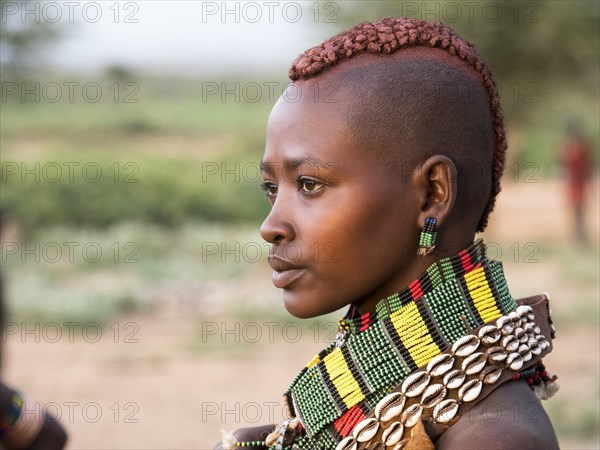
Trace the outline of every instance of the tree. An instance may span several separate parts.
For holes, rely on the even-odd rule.
[[[3,79],[10,78],[21,78],[33,67],[41,61],[40,52],[44,47],[56,41],[61,36],[58,28],[53,24],[44,20],[39,12],[42,7],[41,2],[29,0],[21,1],[14,1],[0,0],[0,73]],[[24,11],[33,11],[25,16]]]

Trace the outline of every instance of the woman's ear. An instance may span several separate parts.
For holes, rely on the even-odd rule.
[[[455,164],[451,159],[443,155],[438,154],[430,157],[415,171],[413,180],[420,194],[420,213],[418,218],[419,226],[423,228],[426,217],[432,217],[437,219],[437,227],[441,226],[449,216],[453,208],[457,194],[457,173]]]

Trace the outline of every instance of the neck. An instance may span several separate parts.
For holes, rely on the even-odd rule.
[[[378,302],[384,298],[407,287],[422,274],[426,271],[429,266],[441,259],[454,256],[460,251],[467,248],[474,243],[474,234],[458,239],[453,237],[443,240],[438,237],[435,250],[431,253],[425,256],[417,256],[417,246],[409,247],[408,250],[413,256],[404,270],[391,280],[382,288],[374,292],[365,299],[358,302],[353,305],[357,310],[359,314],[364,314],[374,310]]]

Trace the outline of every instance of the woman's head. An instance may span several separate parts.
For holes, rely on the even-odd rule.
[[[283,288],[286,307],[295,316],[308,317],[331,312],[351,302],[368,309],[379,299],[403,288],[433,260],[453,253],[471,242],[475,233],[484,229],[498,191],[506,144],[495,87],[485,66],[469,45],[440,24],[432,24],[412,19],[385,19],[374,24],[362,24],[306,52],[295,61],[289,76],[295,81],[274,107],[268,122],[266,150],[263,159],[263,175],[273,208],[260,230],[264,238],[273,244],[274,283]],[[418,238],[426,217],[436,217],[439,229],[435,255],[425,258],[416,256]]]

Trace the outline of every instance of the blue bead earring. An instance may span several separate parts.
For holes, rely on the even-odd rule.
[[[437,234],[436,227],[437,219],[430,217],[426,217],[424,227],[420,234],[419,247],[416,253],[420,256],[424,256],[427,255],[433,251],[435,247],[435,242]]]

